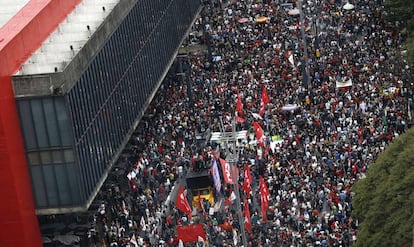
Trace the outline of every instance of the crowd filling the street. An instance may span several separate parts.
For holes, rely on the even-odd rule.
[[[88,232],[88,246],[243,246],[243,234],[248,246],[352,246],[358,239],[358,220],[352,217],[353,184],[364,177],[370,165],[383,150],[412,124],[412,98],[413,86],[410,68],[401,56],[404,35],[384,21],[383,0],[363,0],[357,1],[323,0],[284,1],[280,0],[211,0],[203,2],[203,9],[185,42],[185,46],[199,46],[207,49],[194,49],[180,56],[168,73],[113,171],[94,201],[98,204],[92,226]],[[211,185],[197,192],[187,180],[188,174],[205,172],[211,179]],[[218,132],[232,133],[225,138],[212,140],[211,135]],[[238,157],[235,161],[228,160],[231,155]],[[243,133],[235,139],[236,133]]]

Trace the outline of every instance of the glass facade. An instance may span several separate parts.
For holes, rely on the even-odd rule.
[[[47,208],[67,206],[83,206],[97,188],[97,184],[116,157],[117,152],[122,148],[122,143],[129,139],[128,135],[144,111],[146,106],[178,48],[183,37],[190,26],[200,6],[200,0],[142,0],[137,3],[99,51],[78,80],[66,95],[54,97],[30,98],[22,98],[17,101],[18,105],[37,208]]]
[[[78,173],[75,163],[73,147],[73,137],[71,125],[64,97],[43,97],[41,98],[22,99],[17,101],[18,108],[21,122],[29,167],[32,178],[34,195],[36,204],[39,208],[46,207],[57,207],[77,205],[82,201],[79,195],[80,181],[76,178]]]

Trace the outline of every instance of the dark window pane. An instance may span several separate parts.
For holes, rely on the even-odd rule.
[[[23,132],[26,148],[26,150],[36,149],[37,147],[35,132],[30,106],[30,101],[25,100],[23,101],[17,101],[18,106],[19,108],[20,120]]]
[[[61,204],[66,205],[71,204],[72,200],[71,199],[71,194],[72,194],[70,190],[68,178],[68,175],[66,171],[66,165],[55,165],[54,168],[56,173],[56,177],[58,178],[57,182],[58,188],[58,194],[60,198]]]
[[[51,98],[47,98],[43,99],[43,105],[45,116],[47,129],[49,138],[49,142],[52,147],[56,147],[61,145],[60,143],[60,139],[58,131],[59,131],[53,101]]]
[[[49,147],[48,139],[43,111],[42,107],[41,100],[37,99],[31,101],[32,112],[33,116],[35,129],[38,142],[40,148],[44,148]]]
[[[54,171],[54,167],[51,165],[47,165],[45,166],[40,166],[44,168],[43,169],[44,174],[45,184],[47,188],[47,197],[49,202],[49,206],[58,206],[59,202],[57,187],[55,174]]]
[[[46,189],[44,183],[42,167],[40,166],[31,166],[30,168],[32,180],[34,195],[37,208],[38,207],[44,207],[48,206],[48,204],[46,194]]]
[[[62,140],[62,145],[65,146],[71,146],[72,142],[72,133],[68,117],[67,112],[63,98],[60,98],[55,100],[55,104],[56,108],[57,118],[60,131]]]

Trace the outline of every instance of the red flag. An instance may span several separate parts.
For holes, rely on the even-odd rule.
[[[227,184],[233,184],[233,179],[232,177],[230,164],[225,160],[221,158],[219,160],[221,165],[223,174],[224,180]]]
[[[242,103],[239,92],[237,96],[236,110],[237,116],[242,117],[244,116],[243,104]]]
[[[253,126],[255,133],[257,141],[259,146],[264,146],[264,132],[259,123],[255,122],[253,122]]]
[[[259,114],[261,116],[263,116],[264,113],[266,108],[266,105],[270,102],[269,97],[267,93],[266,87],[264,85],[262,88],[262,95]]]
[[[267,218],[266,213],[268,209],[269,205],[269,192],[266,184],[262,176],[260,176],[260,192],[261,206],[263,219],[266,223],[267,222]]]
[[[192,211],[184,193],[183,187],[180,185],[177,196],[176,201],[176,205],[179,210],[187,214],[190,220],[192,216]]]
[[[251,198],[250,197],[251,190],[252,178],[251,174],[250,169],[247,163],[246,162],[246,167],[244,173],[244,180],[243,187],[245,192],[247,196],[247,198]]]
[[[243,212],[245,219],[244,218],[245,229],[249,232],[251,232],[251,218],[249,210],[249,206],[246,200],[245,199],[244,206],[244,212]]]

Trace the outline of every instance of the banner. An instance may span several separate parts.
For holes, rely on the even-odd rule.
[[[213,163],[211,168],[212,170],[213,180],[214,186],[216,190],[217,193],[220,193],[221,191],[221,182],[219,173],[216,160],[214,158],[212,161]]]
[[[345,81],[345,80],[340,81],[336,81],[336,88],[338,88],[349,87],[353,85],[352,80],[351,78]]]
[[[229,163],[225,160],[221,158],[219,160],[221,165],[224,179],[225,183],[229,184],[233,184],[233,180],[231,172],[231,167]]]
[[[192,215],[192,211],[190,206],[185,195],[184,196],[184,191],[182,186],[180,185],[177,196],[176,201],[176,205],[179,210],[187,214],[190,220],[191,220]]]
[[[202,239],[206,239],[206,235],[202,224],[195,224],[193,225],[189,225],[177,226],[177,238],[183,241],[183,243],[194,242],[198,242],[200,236]]]

